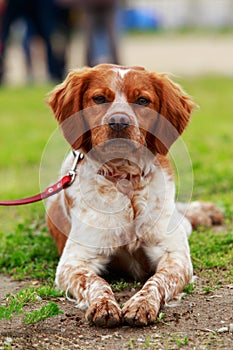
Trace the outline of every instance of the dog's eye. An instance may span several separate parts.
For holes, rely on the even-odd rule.
[[[150,100],[144,97],[139,97],[136,101],[135,103],[142,106],[146,106],[149,105],[150,101]]]
[[[94,95],[93,100],[96,104],[102,104],[107,103],[107,98],[106,100],[105,96],[101,95],[97,95],[99,96],[95,96]]]

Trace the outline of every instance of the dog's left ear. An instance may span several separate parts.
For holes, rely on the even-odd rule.
[[[180,86],[168,78],[167,74],[163,74],[152,73],[151,77],[155,92],[159,99],[159,106],[158,115],[154,125],[153,132],[150,136],[150,144],[152,138],[155,149],[155,152],[165,155],[175,140],[181,135],[188,123],[193,109],[196,106],[192,99],[186,94]]]

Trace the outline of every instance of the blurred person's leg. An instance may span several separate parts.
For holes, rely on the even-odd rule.
[[[23,17],[25,13],[26,5],[28,0],[8,0],[5,2],[5,6],[3,10],[2,16],[2,20],[0,34],[0,83],[2,82],[4,73],[4,65],[5,53],[8,39],[10,31],[10,28],[13,22],[20,17]]]
[[[70,9],[66,7],[57,6],[57,17],[55,33],[53,35],[53,48],[55,52],[57,61],[59,74],[62,78],[62,81],[65,77],[66,73],[67,57],[67,53],[70,42],[71,36],[71,27],[72,27],[70,19]]]
[[[33,14],[35,19],[36,27],[37,25],[39,35],[43,38],[45,44],[47,59],[48,74],[49,74],[51,80],[57,81],[61,81],[64,77],[64,73],[61,69],[58,58],[56,55],[55,45],[56,45],[54,36],[56,32],[57,16],[57,10],[54,4],[54,0],[34,0],[34,5]]]
[[[83,5],[85,12],[85,19],[86,41],[86,51],[85,64],[92,66],[101,63],[113,63],[118,64],[117,36],[116,15],[117,5],[117,1],[92,1],[88,0]]]
[[[26,28],[25,33],[22,44],[23,44],[23,48],[25,56],[27,73],[27,80],[29,83],[33,82],[33,73],[32,64],[31,47],[31,43],[33,39],[37,34],[34,24],[31,19],[27,18],[25,22]]]

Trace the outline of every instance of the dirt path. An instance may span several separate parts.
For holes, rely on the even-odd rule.
[[[19,282],[10,277],[2,275],[0,275],[0,304],[1,306],[1,302],[4,301],[5,297],[7,293],[16,293],[21,289],[25,287],[26,285],[30,285],[30,282]]]
[[[152,35],[128,36],[122,37],[120,41],[121,62],[126,65],[140,65],[144,66],[150,70],[171,72],[178,75],[193,75],[211,73],[233,76],[233,34],[223,35],[218,34],[206,35]],[[20,84],[26,82],[26,72],[24,58],[20,44],[9,46],[6,62],[7,62],[6,77],[7,82],[11,84]],[[69,52],[68,69],[83,66],[83,38],[79,36],[75,36],[72,41]],[[36,81],[43,82],[46,80],[45,66],[44,62],[45,58],[43,50],[39,50],[34,47],[32,51],[33,58],[34,74]]]
[[[180,304],[174,307],[167,307],[160,310],[166,315],[162,320],[151,326],[140,328],[132,328],[126,325],[112,329],[102,329],[87,325],[83,313],[75,308],[74,304],[60,297],[54,300],[64,312],[64,314],[50,318],[42,322],[26,326],[22,325],[22,317],[16,315],[11,321],[0,321],[0,349],[20,349],[24,350],[41,349],[57,350],[90,349],[108,350],[137,349],[159,349],[163,350],[174,349],[223,349],[228,350],[233,349],[233,319],[232,311],[233,285],[223,285],[217,289],[204,294],[203,287],[209,282],[199,277],[195,292],[184,297]],[[115,294],[119,303],[125,302],[135,291],[124,290]],[[5,278],[4,294],[9,286],[9,292],[19,288],[22,284]],[[44,301],[26,308],[26,312],[35,308],[40,309]],[[0,304],[4,304],[5,298],[1,298]],[[22,287],[26,286],[23,282]]]
[[[216,36],[191,36],[184,35],[186,36],[146,37],[140,40],[140,41],[136,38],[131,39],[129,43],[126,39],[123,43],[123,61],[130,65],[143,65],[150,70],[165,71],[180,75],[193,75],[211,73],[233,75],[233,63],[232,59],[233,55],[233,36],[226,37]]]

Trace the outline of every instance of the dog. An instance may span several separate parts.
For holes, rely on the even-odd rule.
[[[192,228],[190,223],[185,217],[185,206],[178,211],[175,201],[175,189],[173,169],[167,154],[172,144],[182,133],[188,124],[192,112],[195,107],[193,100],[175,83],[166,74],[149,72],[141,67],[128,67],[106,64],[102,64],[92,68],[88,67],[70,72],[65,80],[50,93],[48,101],[66,139],[73,149],[62,165],[61,174],[66,174],[72,166],[74,159],[80,152],[83,156],[76,167],[76,177],[73,184],[62,192],[50,198],[47,204],[47,224],[61,255],[56,274],[56,283],[58,287],[73,296],[79,308],[85,311],[85,317],[90,323],[103,327],[114,327],[122,323],[134,326],[144,326],[154,322],[162,305],[167,304],[169,300],[178,298],[184,287],[192,280],[193,270],[188,241]],[[128,273],[136,279],[144,281],[143,287],[124,304],[122,308],[118,305],[111,287],[102,276],[107,271],[113,270],[122,273]],[[193,205],[202,212],[201,201]],[[199,215],[196,210],[193,220],[197,223]],[[191,210],[188,217],[193,219]]]

